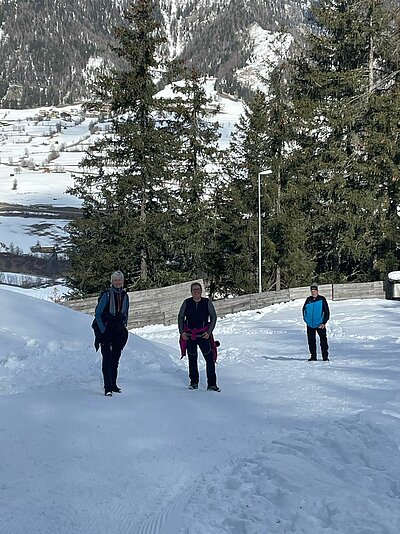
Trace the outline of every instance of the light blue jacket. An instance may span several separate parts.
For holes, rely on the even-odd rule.
[[[307,298],[303,307],[303,318],[307,325],[311,328],[318,328],[322,324],[326,324],[329,319],[330,315],[329,306],[324,296],[318,295],[314,300],[312,296]]]

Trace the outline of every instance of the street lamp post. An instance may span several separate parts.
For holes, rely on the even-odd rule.
[[[267,175],[272,174],[272,170],[265,170],[267,171],[262,171],[258,173],[258,275],[259,289],[259,293],[262,293],[262,258],[261,235],[261,175]]]

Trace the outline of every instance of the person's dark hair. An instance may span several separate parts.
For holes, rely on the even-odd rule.
[[[199,287],[202,291],[202,287],[201,284],[197,282],[193,282],[190,287],[190,291],[192,291],[194,287]]]

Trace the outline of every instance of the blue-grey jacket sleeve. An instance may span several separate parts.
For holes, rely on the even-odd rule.
[[[102,334],[105,332],[106,327],[103,322],[102,318],[102,314],[107,304],[109,296],[109,292],[107,291],[101,296],[100,301],[99,301],[95,311],[95,315],[96,321]]]
[[[208,303],[208,310],[210,318],[210,324],[209,328],[207,332],[211,335],[215,327],[217,319],[217,316],[215,308],[211,300],[209,298]]]

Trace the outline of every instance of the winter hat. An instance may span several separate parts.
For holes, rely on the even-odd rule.
[[[310,290],[317,290],[318,292],[318,287],[317,283],[313,282],[310,287]]]

